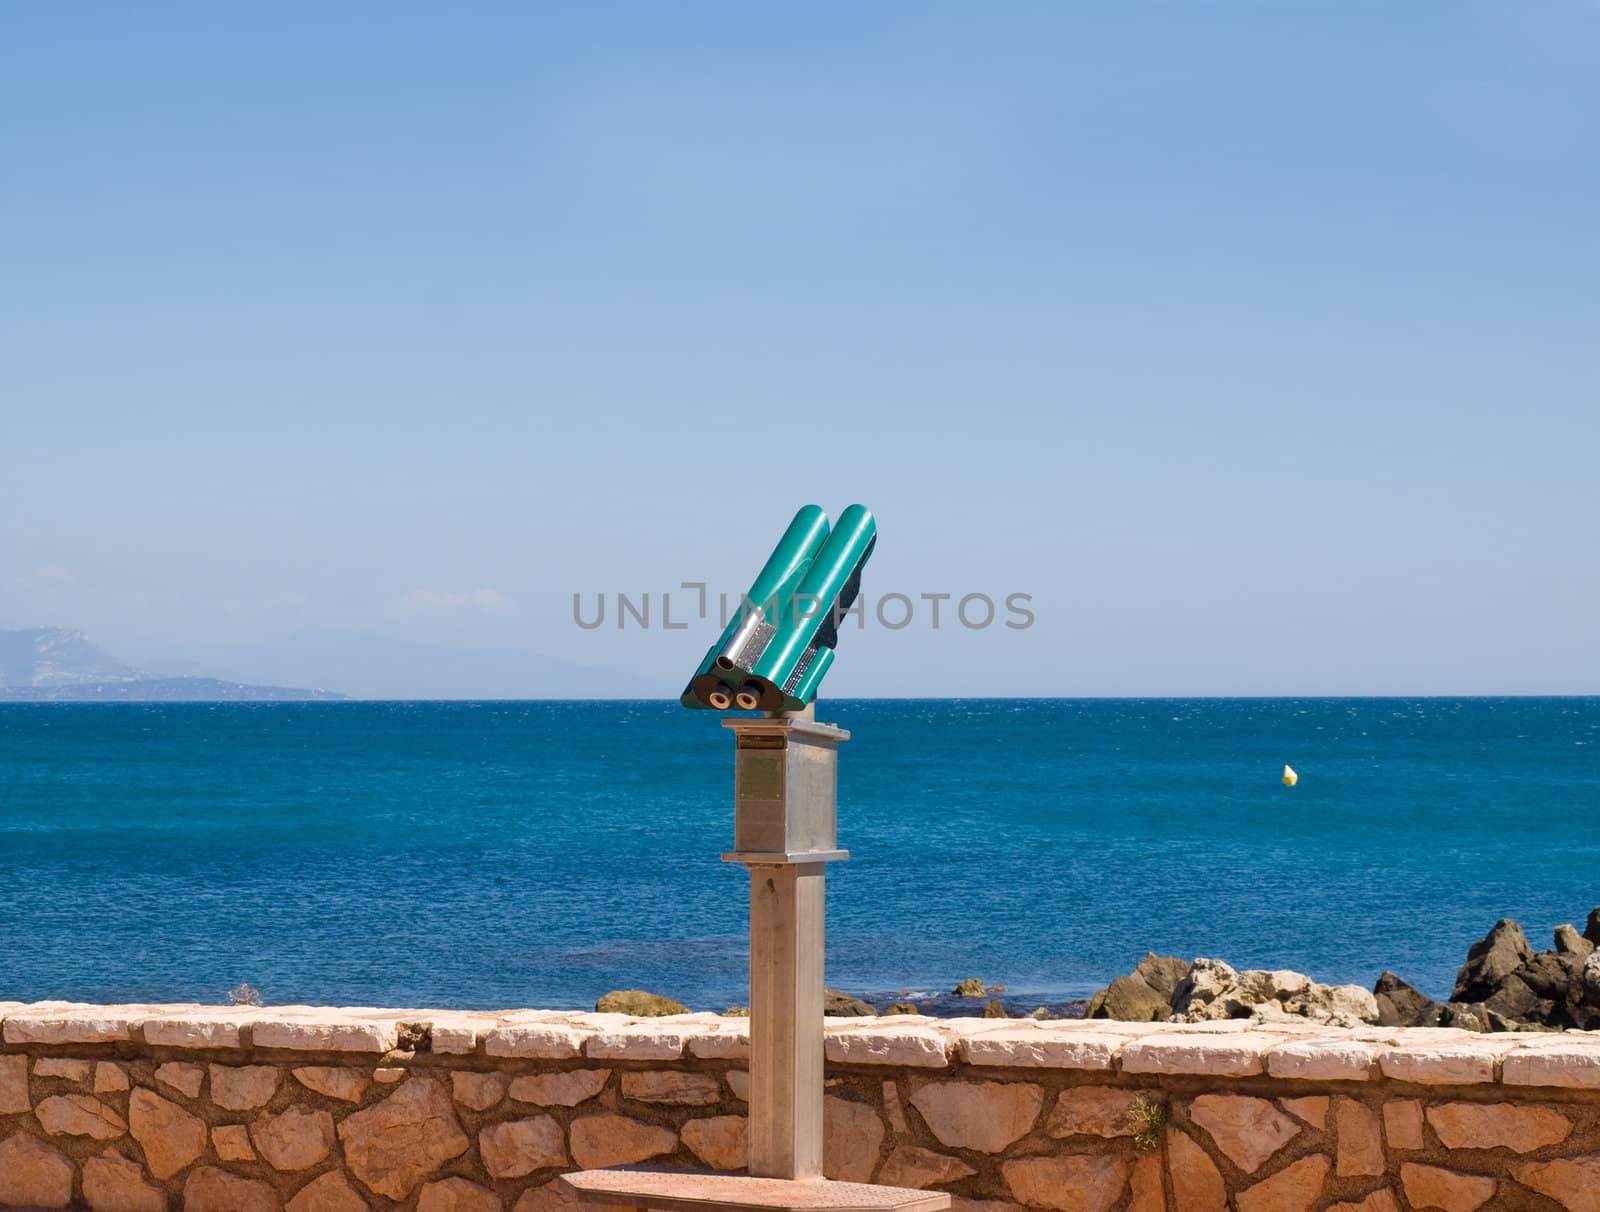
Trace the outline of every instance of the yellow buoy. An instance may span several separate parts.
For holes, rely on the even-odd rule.
[[[1298,780],[1298,775],[1291,766],[1286,764],[1283,769],[1282,780],[1283,785],[1291,787],[1295,786]]]

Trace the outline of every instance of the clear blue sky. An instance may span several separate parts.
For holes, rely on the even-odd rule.
[[[172,660],[326,630],[471,647],[507,646],[638,675],[675,693],[710,633],[575,629],[572,592],[660,591],[692,578],[738,592],[796,504],[867,502],[881,521],[867,592],[1032,593],[1037,623],[1026,631],[911,628],[846,637],[829,694],[1600,692],[1600,5],[1577,0],[1507,3],[847,5],[7,5],[0,9],[0,626],[69,624],[136,660]]]

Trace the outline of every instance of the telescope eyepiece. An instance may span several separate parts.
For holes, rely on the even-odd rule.
[[[762,694],[761,689],[755,682],[751,681],[746,683],[737,693],[736,700],[738,707],[743,710],[751,711],[759,708]]]
[[[718,710],[726,710],[733,704],[733,696],[726,686],[719,685],[708,692],[707,699],[710,706]]]

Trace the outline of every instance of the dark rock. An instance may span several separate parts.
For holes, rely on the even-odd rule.
[[[1005,1019],[1010,1017],[998,998],[991,998],[987,1003],[982,1014],[983,1019]]]
[[[824,988],[824,1015],[841,1017],[856,1016],[876,1016],[877,1012],[873,1005],[833,988]]]
[[[882,1013],[886,1015],[916,1015],[920,1013],[919,1009],[915,1003],[907,1002],[897,1002],[888,1006]]]
[[[978,978],[968,978],[959,982],[952,992],[954,996],[968,998],[981,998],[985,992],[984,982]]]
[[[1414,1027],[1435,1027],[1439,1026],[1446,1009],[1444,1004],[1430,1001],[1410,1022],[1400,1025]]]
[[[1600,948],[1600,906],[1590,911],[1587,919],[1583,937],[1595,946]]]
[[[608,992],[597,1001],[595,1009],[600,1013],[620,1013],[638,1017],[664,1016],[688,1013],[687,1007],[675,1000],[641,990],[634,989]]]
[[[1568,923],[1555,927],[1554,936],[1554,946],[1558,954],[1575,956],[1580,962],[1595,950],[1596,944],[1578,933],[1575,927]]]
[[[1385,1026],[1411,1026],[1428,1008],[1436,1006],[1435,1002],[1395,974],[1385,971],[1378,979],[1373,988],[1374,997],[1379,1009],[1378,1024]]]
[[[722,1013],[722,1017],[741,1017],[746,1018],[750,1017],[750,1009],[746,1006],[735,1006],[725,1009]]]
[[[1536,1032],[1558,1033],[1564,1029],[1559,1026],[1509,1019],[1490,1009],[1487,1014],[1491,1030],[1497,1032],[1509,1031],[1522,1033]]]
[[[1506,978],[1533,958],[1533,953],[1520,926],[1509,919],[1500,919],[1484,938],[1473,944],[1468,953],[1467,961],[1459,971],[1450,1001],[1472,1003],[1485,1001],[1495,993]]]
[[[1506,1018],[1519,1021],[1526,1020],[1544,1022],[1545,1015],[1539,1012],[1542,1005],[1546,1013],[1551,1005],[1550,1001],[1542,1001],[1529,985],[1516,972],[1505,977],[1493,994],[1484,1000],[1486,1008]]]
[[[1162,957],[1148,952],[1131,974],[1117,978],[1106,988],[1092,996],[1085,1017],[1132,1021],[1165,1021],[1172,1012],[1172,996],[1176,987],[1188,974],[1191,965],[1176,957]]]
[[[1527,985],[1536,997],[1557,1002],[1565,1001],[1570,987],[1582,971],[1582,958],[1568,953],[1542,951],[1513,975]]]

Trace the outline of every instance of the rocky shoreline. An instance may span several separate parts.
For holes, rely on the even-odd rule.
[[[1106,1019],[1133,1022],[1201,1023],[1211,1021],[1306,1022],[1335,1027],[1454,1027],[1478,1032],[1600,1030],[1600,907],[1590,911],[1583,931],[1568,923],[1555,928],[1552,949],[1535,953],[1519,923],[1503,918],[1470,948],[1448,1002],[1435,1001],[1392,972],[1384,971],[1370,990],[1358,985],[1327,986],[1293,970],[1237,970],[1220,959],[1146,955],[1133,969],[1087,999],[1039,1003],[1038,998],[1010,995],[1005,987],[969,977],[942,995],[851,994],[830,987],[825,994],[826,1016],[919,1015],[942,1018]],[[618,990],[604,995],[595,1010],[650,1016],[688,1013],[685,1004],[642,990]],[[730,1007],[721,1013],[736,1017],[749,1013],[745,1007]]]
[[[1191,961],[1148,954],[1133,970],[1094,995],[1086,1009],[1086,1017],[1131,1021],[1196,1022],[1233,1019],[1259,1022],[1306,1021],[1333,1026],[1454,1027],[1480,1032],[1600,1030],[1600,907],[1589,913],[1583,933],[1568,923],[1555,928],[1552,949],[1535,953],[1518,923],[1504,918],[1470,948],[1448,1002],[1433,1001],[1393,972],[1383,972],[1370,992],[1359,985],[1327,986],[1294,971],[1237,970],[1220,961],[1202,958]]]

